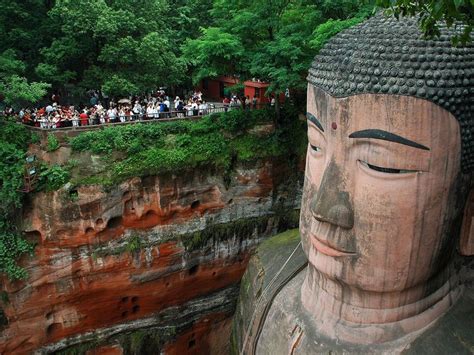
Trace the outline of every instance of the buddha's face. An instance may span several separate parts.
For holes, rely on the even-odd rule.
[[[300,225],[303,246],[311,264],[321,273],[344,284],[368,291],[385,292],[405,290],[427,280],[444,266],[454,247],[453,229],[459,224],[454,222],[460,211],[456,204],[456,194],[460,173],[460,143],[459,124],[449,112],[428,101],[412,97],[388,95],[363,94],[340,99],[334,98],[309,84],[308,93],[308,145],[305,182]]]

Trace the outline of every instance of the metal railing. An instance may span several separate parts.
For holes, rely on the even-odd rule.
[[[118,115],[113,117],[94,115],[90,116],[86,119],[77,116],[71,119],[61,120],[57,122],[45,119],[39,119],[30,123],[20,122],[26,126],[36,130],[84,130],[98,128],[108,126],[117,126],[137,123],[164,122],[178,120],[195,119],[215,113],[221,113],[233,110],[239,110],[244,109],[240,106],[221,106],[217,107],[210,107],[206,109],[186,109],[179,111],[160,112],[152,114],[148,113],[125,115]]]

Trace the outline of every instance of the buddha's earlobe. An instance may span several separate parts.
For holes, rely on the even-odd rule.
[[[461,255],[468,256],[474,255],[474,188],[470,192],[466,205],[463,218],[463,223],[461,231],[460,242],[459,250]]]

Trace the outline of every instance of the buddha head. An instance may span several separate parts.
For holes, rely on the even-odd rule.
[[[440,37],[432,40],[422,39],[416,20],[387,18],[378,15],[363,23],[337,35],[317,55],[309,72],[307,100],[308,146],[300,228],[303,246],[309,261],[307,277],[302,290],[302,303],[313,313],[321,315],[322,310],[350,325],[367,324],[371,325],[392,324],[424,315],[425,320],[410,327],[402,327],[388,335],[380,328],[372,338],[363,332],[342,339],[355,342],[383,342],[424,326],[448,308],[458,281],[453,281],[452,259],[458,249],[463,254],[472,254],[473,241],[471,230],[472,210],[469,197],[474,158],[474,46],[452,47],[450,32],[444,28]],[[445,304],[427,317],[425,311],[440,304]]]

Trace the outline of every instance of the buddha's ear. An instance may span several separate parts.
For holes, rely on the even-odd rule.
[[[463,219],[463,223],[461,231],[460,241],[460,245],[459,249],[461,255],[468,256],[474,255],[474,189],[471,189],[465,208]]]

